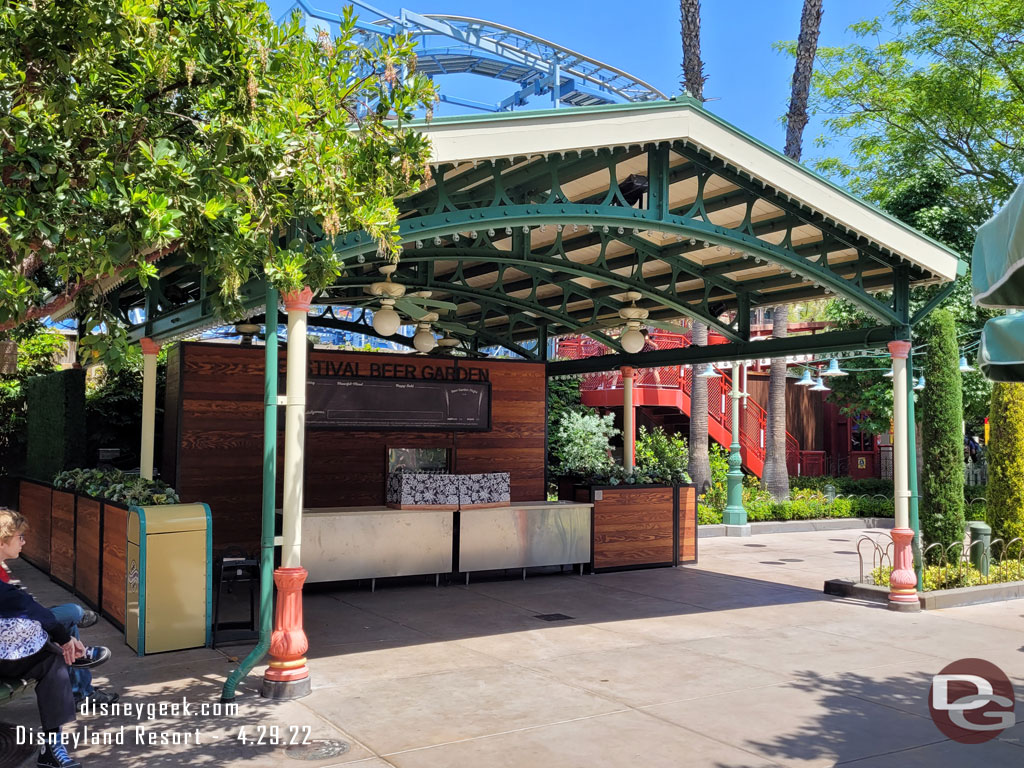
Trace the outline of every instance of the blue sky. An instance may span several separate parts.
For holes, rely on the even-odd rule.
[[[403,6],[414,12],[473,16],[515,27],[625,70],[671,96],[679,91],[681,48],[677,0],[520,0],[516,4],[491,0],[379,0],[370,4],[395,16]],[[702,7],[702,52],[705,63],[707,108],[771,146],[782,149],[785,131],[780,119],[787,109],[793,60],[771,48],[776,41],[796,39],[803,0],[704,0]],[[883,15],[890,6],[889,0],[825,0],[820,42],[822,46],[842,45],[855,39],[848,26],[862,19]],[[441,85],[464,97],[495,102],[512,92],[491,80],[468,75],[440,79]],[[826,153],[812,143],[823,131],[820,119],[809,123],[804,136],[804,163],[809,163]],[[294,0],[272,0],[269,5],[276,18],[293,4]],[[309,0],[313,6],[337,12],[342,4],[319,0]],[[843,144],[826,154],[846,154]],[[450,113],[451,107],[437,113]]]

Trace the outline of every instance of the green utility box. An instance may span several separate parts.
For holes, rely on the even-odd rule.
[[[205,646],[210,645],[211,617],[212,531],[209,506],[203,503],[130,507],[127,529],[126,598],[125,642],[140,655]]]

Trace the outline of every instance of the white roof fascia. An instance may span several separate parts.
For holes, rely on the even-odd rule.
[[[561,110],[536,114],[506,115],[490,120],[480,119],[432,123],[418,128],[432,141],[432,163],[458,163],[500,158],[527,157],[590,150],[605,147],[625,147],[667,141],[690,140],[715,156],[790,198],[800,202],[816,212],[947,281],[957,278],[958,259],[948,250],[883,213],[849,195],[794,162],[687,104],[638,105],[632,110],[622,104],[608,110]]]

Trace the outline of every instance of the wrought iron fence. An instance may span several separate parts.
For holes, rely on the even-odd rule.
[[[1024,539],[1017,537],[1007,542],[1000,538],[991,540],[987,545],[983,540],[971,541],[965,537],[963,541],[950,544],[934,543],[923,547],[920,557],[925,566],[925,591],[1020,581],[1024,581]],[[861,536],[856,546],[859,562],[859,583],[875,583],[873,574],[881,569],[881,576],[886,579],[893,566],[893,541],[888,533]],[[867,556],[870,556],[870,569],[866,571]]]

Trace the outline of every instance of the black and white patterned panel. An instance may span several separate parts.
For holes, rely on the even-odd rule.
[[[386,494],[387,504],[406,506],[457,506],[459,502],[459,494],[458,477],[450,475],[442,474],[394,473],[389,475]]]
[[[510,503],[510,473],[487,473],[485,474],[468,474],[459,476],[459,502],[461,506]]]

